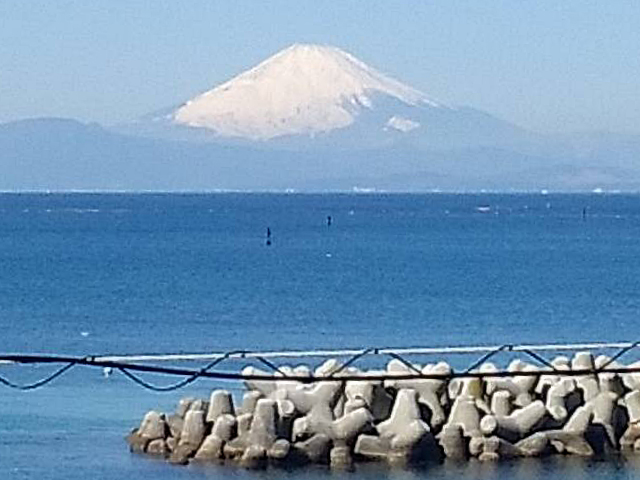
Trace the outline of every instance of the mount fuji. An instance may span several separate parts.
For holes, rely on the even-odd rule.
[[[234,136],[258,140],[266,140],[288,135],[306,135],[313,136],[352,125],[363,111],[374,109],[374,97],[387,96],[406,106],[414,107],[441,108],[439,104],[418,91],[378,72],[344,51],[334,47],[296,44],[274,55],[255,67],[185,103],[173,113],[173,121],[178,124],[208,129],[222,136]],[[385,126],[402,131],[409,131],[420,126],[418,122],[399,116],[390,116]]]
[[[31,119],[0,125],[0,190],[115,190],[208,191],[212,190],[381,191],[468,191],[487,190],[510,191],[535,190],[568,191],[613,190],[640,191],[640,137],[605,134],[594,135],[554,136],[537,134],[477,109],[445,104],[374,69],[345,51],[329,46],[296,44],[283,50],[245,72],[174,107],[147,115],[133,122],[109,128],[62,119]]]
[[[251,143],[255,145],[304,149],[326,146],[332,149],[367,149],[385,147],[402,143],[423,147],[447,148],[451,147],[507,145],[532,139],[533,134],[476,109],[450,107],[407,85],[380,72],[339,48],[321,45],[295,44],[270,57],[256,66],[160,115],[149,115],[133,126],[137,132],[153,136],[232,143]]]

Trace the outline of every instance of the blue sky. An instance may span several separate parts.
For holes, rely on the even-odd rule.
[[[123,122],[182,101],[229,78],[294,42],[324,43],[341,47],[373,66],[448,104],[473,106],[532,129],[544,132],[594,130],[640,133],[640,1],[543,0],[447,0],[435,1],[315,0],[152,1],[132,0],[1,0],[0,5],[0,122],[34,116],[61,116],[109,124]]]

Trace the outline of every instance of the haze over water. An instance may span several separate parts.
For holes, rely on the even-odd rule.
[[[639,340],[640,328],[637,323],[640,256],[640,196],[608,195],[301,195],[227,194],[203,195],[1,194],[0,199],[0,325],[0,351],[73,354],[205,352],[238,349],[259,350],[386,346],[446,346],[451,345]],[[117,373],[105,380],[99,371],[77,370],[41,390],[29,394],[0,389],[0,478],[22,479],[221,478],[422,478],[464,474],[468,478],[581,478],[595,474],[621,479],[634,476],[634,464],[628,460],[603,463],[558,459],[541,462],[517,461],[498,466],[440,465],[410,473],[370,467],[337,476],[322,469],[254,473],[231,468],[174,467],[129,454],[123,437],[148,409],[171,411],[180,397],[190,394],[206,397],[213,384],[203,381],[183,392],[161,395],[144,392]],[[23,382],[39,378],[49,369],[1,366],[0,374]],[[272,231],[272,246],[265,245],[267,227]]]

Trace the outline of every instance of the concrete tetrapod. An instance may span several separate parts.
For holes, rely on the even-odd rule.
[[[491,436],[489,437],[475,437],[470,440],[469,445],[469,450],[471,455],[478,458],[481,461],[496,461],[502,458],[512,458],[522,456],[521,451],[511,443],[498,436]]]
[[[418,404],[418,393],[412,389],[405,388],[398,391],[391,414],[390,418],[375,427],[380,436],[366,435],[360,435],[355,446],[355,452],[364,457],[375,459],[384,459],[393,464],[405,464],[415,461],[437,458],[439,454],[428,424],[421,420],[420,410]]]
[[[187,412],[196,399],[189,397],[180,400],[176,408],[175,412],[167,417],[167,424],[169,428],[172,442],[177,444],[184,425],[184,418]],[[171,450],[174,449],[172,445]]]
[[[257,468],[263,466],[269,457],[273,456],[278,459],[282,457],[282,447],[288,452],[288,443],[284,446],[280,443],[272,450],[277,439],[276,431],[277,411],[276,401],[269,399],[259,399],[253,414],[242,414],[247,419],[251,415],[249,428],[241,428],[240,417],[238,417],[238,436],[224,445],[223,449],[224,455],[228,458],[239,459],[241,465],[248,468]],[[246,425],[246,419],[242,424]]]
[[[436,437],[443,451],[445,457],[452,460],[463,460],[467,459],[469,455],[468,444],[468,440],[465,438],[463,430],[461,426],[456,424],[446,424]]]
[[[585,405],[590,407],[593,415],[592,422],[588,434],[588,439],[592,446],[596,447],[596,453],[602,454],[606,451],[612,451],[617,449],[618,445],[618,433],[621,429],[620,425],[622,421],[620,417],[621,413],[618,403],[619,399],[619,395],[612,391],[601,391],[596,397]]]
[[[557,383],[562,379],[568,377],[561,376],[561,372],[571,370],[571,363],[570,359],[564,356],[555,357],[550,363],[552,368],[545,367],[539,371],[544,372],[558,372],[556,373],[546,373],[540,376],[534,390],[537,395],[543,397],[545,396],[548,389]]]
[[[588,402],[595,398],[600,392],[600,386],[596,375],[592,374],[586,374],[584,375],[575,377],[574,376],[577,388],[581,391],[584,402]],[[571,364],[572,371],[591,370],[595,369],[595,360],[593,356],[590,352],[577,352],[573,358]]]
[[[625,392],[625,387],[622,376],[617,373],[601,372],[597,375],[599,383],[600,391],[611,391],[621,396],[623,396]],[[605,355],[599,355],[595,360],[595,366],[597,370],[608,369],[618,369],[623,368],[623,366],[610,357]]]
[[[508,371],[515,375],[508,377],[487,377],[485,381],[487,395],[493,395],[496,391],[503,390],[509,392],[512,396],[514,405],[521,407],[529,405],[533,400],[533,391],[537,381],[536,376],[526,375],[517,375],[518,372],[537,372],[540,368],[524,362],[520,360],[513,360],[508,367]],[[493,364],[484,364],[480,371],[487,371],[487,365],[491,365],[491,369],[498,370]]]
[[[334,420],[332,406],[326,402],[319,402],[304,416],[296,419],[293,424],[292,437],[296,444],[298,451],[307,457],[319,460],[319,456],[333,446],[330,452],[330,461],[333,466],[348,466],[352,463],[351,452],[351,446],[357,436],[372,424],[373,418],[368,409],[364,407],[357,408]],[[325,442],[331,444],[325,446]]]
[[[385,389],[382,381],[347,381],[344,391],[344,395],[339,398],[338,404],[334,410],[334,415],[338,417],[362,407],[366,407],[371,413],[375,421],[380,421],[388,418],[393,404],[393,398]],[[383,373],[378,371],[372,371],[368,372],[357,372],[365,375],[377,375]]]
[[[572,403],[570,402],[569,397],[576,392],[576,384],[573,378],[569,377],[557,378],[555,383],[550,386],[547,391],[546,402],[545,404],[548,414],[557,422],[563,423],[567,420],[570,410],[576,410],[578,400]]]
[[[176,464],[186,464],[191,457],[195,454],[204,439],[206,430],[205,419],[205,414],[204,410],[198,409],[189,409],[185,415],[184,424],[177,444],[171,453],[169,461]]]
[[[144,417],[139,427],[135,429],[128,435],[127,440],[130,446],[130,451],[140,453],[146,452],[149,453],[157,453],[157,441],[155,448],[152,446],[152,451],[148,451],[149,444],[157,440],[165,441],[167,427],[165,415],[155,411],[149,411]]]
[[[352,449],[357,437],[365,430],[372,426],[373,421],[373,417],[367,408],[362,407],[354,410],[346,414],[342,417],[334,420],[331,424],[330,432],[329,436],[332,442],[333,447],[330,452],[330,463],[333,468],[342,468],[349,467],[353,464]]]
[[[454,401],[447,421],[443,429],[449,429],[455,426],[460,427],[464,436],[469,438],[482,436],[480,429],[480,425],[481,413],[478,407],[478,400],[470,395],[464,394],[456,397]]]
[[[506,391],[502,390],[494,393],[492,400],[492,413],[483,417],[480,423],[480,428],[484,436],[489,436],[495,434],[504,439],[510,441],[516,441],[528,435],[532,428],[541,423],[546,414],[547,410],[544,404],[541,400],[537,400],[524,407],[511,411],[511,394]]]
[[[628,416],[628,426],[620,440],[620,446],[623,451],[640,451],[638,440],[640,439],[640,390],[633,390],[624,397],[624,404],[626,405]]]
[[[235,437],[237,424],[236,419],[232,414],[222,414],[217,417],[213,425],[212,431],[204,440],[197,452],[194,458],[200,460],[205,460],[209,461],[218,460],[224,458],[223,448],[226,443]]]
[[[235,415],[235,411],[231,394],[225,390],[214,390],[211,394],[209,404],[206,416],[206,421],[212,423],[216,421],[219,416],[227,414],[231,415]]]
[[[387,373],[394,375],[398,375],[416,373],[415,370],[427,375],[443,375],[443,380],[435,379],[395,380],[391,379],[385,381],[383,386],[400,391],[402,389],[409,388],[415,390],[418,395],[418,402],[426,407],[430,412],[431,416],[429,420],[430,425],[434,428],[439,428],[446,422],[446,414],[441,399],[446,387],[446,376],[450,374],[452,370],[450,366],[444,362],[439,362],[437,365],[429,364],[420,369],[419,366],[414,366],[414,371],[405,364],[396,359],[392,359],[387,366]]]
[[[552,447],[557,453],[565,453],[583,456],[591,456],[595,453],[585,437],[587,429],[590,423],[592,416],[590,408],[582,406],[576,410],[562,429],[537,432],[522,440],[515,445],[524,455],[531,456],[537,456],[542,454],[548,447]]]

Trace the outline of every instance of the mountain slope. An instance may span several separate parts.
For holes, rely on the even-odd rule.
[[[264,140],[287,135],[312,135],[345,127],[353,123],[360,110],[372,108],[372,94],[389,96],[409,105],[443,108],[420,92],[378,72],[344,51],[334,47],[296,44],[274,55],[253,68],[187,102],[174,112],[173,121],[178,124],[208,129],[222,136],[233,136],[259,140]],[[390,120],[390,127],[402,130],[411,129],[417,126],[409,120]]]
[[[157,138],[254,146],[267,148],[303,151],[310,149],[339,150],[366,150],[401,145],[422,149],[434,149],[497,146],[510,148],[537,142],[539,136],[481,111],[465,107],[451,107],[435,101],[425,94],[379,72],[348,53],[334,47],[313,45],[294,45],[267,59],[255,67],[173,109],[167,109],[156,115],[148,115],[131,124],[119,127],[120,132]]]

